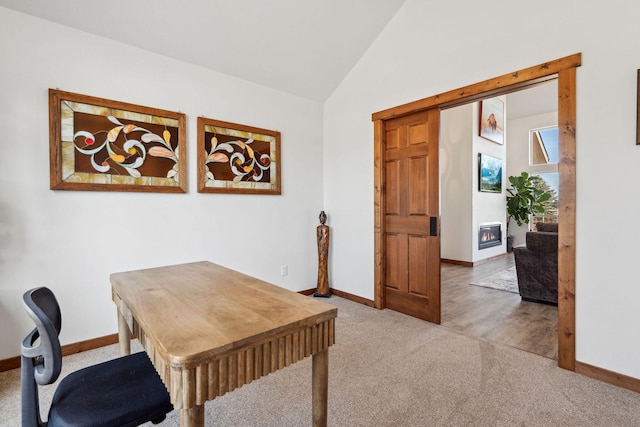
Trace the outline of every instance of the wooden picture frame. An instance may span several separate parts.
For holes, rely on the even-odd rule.
[[[206,118],[199,116],[197,125],[198,143],[197,149],[198,175],[198,191],[204,193],[228,193],[281,195],[281,189],[280,132]]]
[[[499,97],[493,97],[479,102],[479,136],[498,144],[504,144],[504,103]]]
[[[483,192],[502,193],[502,159],[481,153],[478,153],[478,191]]]
[[[169,111],[52,89],[49,90],[50,152],[50,189],[58,190],[161,192],[186,193],[186,116],[181,113]]]

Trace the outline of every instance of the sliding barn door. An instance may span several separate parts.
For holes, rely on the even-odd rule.
[[[435,109],[385,121],[384,153],[385,169],[385,252],[386,258],[385,293],[386,307],[416,317],[435,323],[440,323],[440,251],[439,228],[439,185],[438,152],[439,110]]]

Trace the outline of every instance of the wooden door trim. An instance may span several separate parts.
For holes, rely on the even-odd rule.
[[[433,108],[442,109],[465,104],[489,97],[509,93],[554,79],[558,79],[558,112],[560,161],[559,166],[560,183],[559,188],[559,200],[558,305],[558,365],[563,368],[574,371],[576,366],[575,347],[575,269],[576,167],[576,68],[581,66],[581,52],[551,61],[474,84],[371,114],[374,127],[374,307],[385,308],[384,284],[386,255],[383,242],[384,230],[384,179],[385,173],[383,156],[385,121],[394,118]]]
[[[558,255],[558,365],[563,368],[575,371],[576,364],[575,345],[575,255],[576,183],[576,67],[558,72],[558,119],[560,160],[558,167],[560,181],[559,190],[558,210],[559,214]]]
[[[465,104],[486,98],[516,91],[555,79],[557,74],[565,70],[575,68],[581,65],[581,52],[576,54],[544,63],[460,88],[384,110],[372,114],[373,121],[390,119],[433,108],[443,109]]]

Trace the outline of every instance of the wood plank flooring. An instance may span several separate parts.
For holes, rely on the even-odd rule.
[[[556,306],[522,301],[519,294],[510,292],[470,285],[472,281],[484,278],[514,265],[513,253],[508,256],[473,267],[468,267],[445,263],[441,264],[441,324],[466,335],[478,337],[517,348],[549,358],[557,360],[558,339],[557,335],[558,315]]]

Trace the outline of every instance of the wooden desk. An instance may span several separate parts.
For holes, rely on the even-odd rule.
[[[175,409],[180,410],[181,426],[204,426],[204,403],[261,377],[312,355],[312,386],[313,426],[327,426],[328,349],[334,342],[335,320],[338,309],[332,306],[209,262],[193,263],[111,274],[112,298],[118,309],[120,350],[122,355],[130,353],[130,332],[139,339],[168,389]]]

